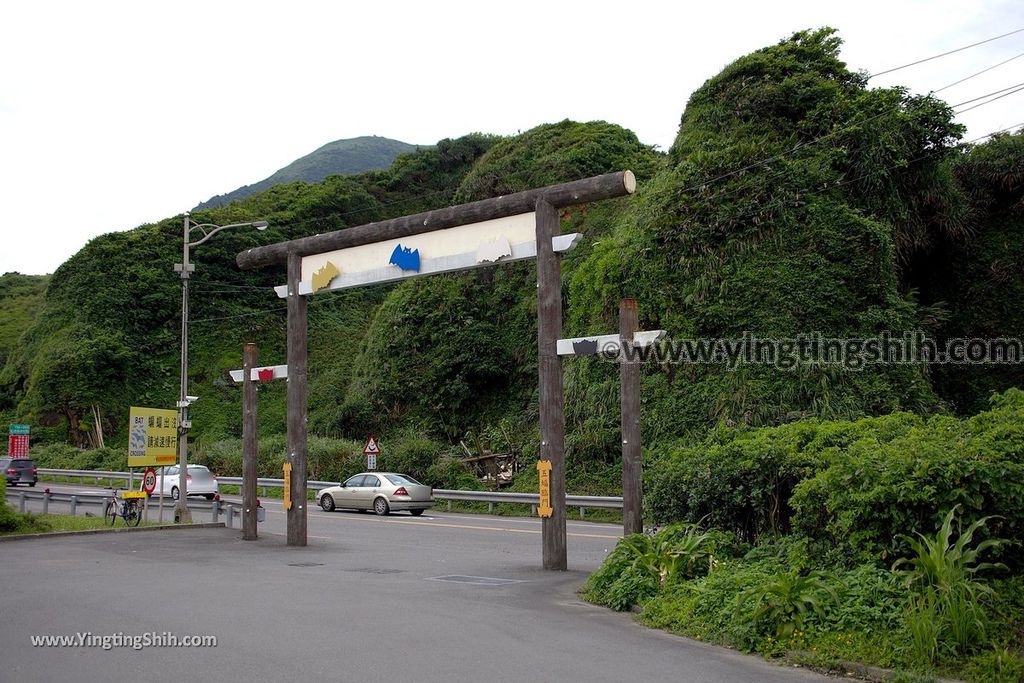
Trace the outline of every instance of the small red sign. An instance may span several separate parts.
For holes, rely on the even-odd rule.
[[[379,444],[376,439],[374,435],[371,435],[367,441],[363,451],[365,455],[375,455],[380,454],[381,450]]]
[[[10,434],[9,438],[8,455],[13,458],[27,458],[29,447],[29,435],[25,434]]]
[[[268,382],[274,380],[274,372],[273,368],[260,368],[257,373],[259,382]]]
[[[147,494],[151,494],[155,491],[156,481],[156,472],[154,468],[150,467],[145,470],[143,478],[143,491]]]

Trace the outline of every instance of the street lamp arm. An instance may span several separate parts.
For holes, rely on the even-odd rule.
[[[262,230],[266,228],[268,224],[266,221],[249,222],[230,224],[222,226],[208,223],[200,224],[191,224],[188,231],[190,235],[193,230],[198,230],[204,235],[201,239],[188,243],[188,247],[195,247],[207,241],[216,233],[226,229],[241,227],[253,227],[258,230]]]

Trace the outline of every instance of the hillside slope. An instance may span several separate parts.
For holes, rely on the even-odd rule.
[[[300,158],[263,180],[211,198],[197,205],[192,211],[216,208],[266,190],[275,185],[296,181],[317,183],[332,175],[346,175],[390,167],[397,155],[414,151],[416,146],[408,143],[377,136],[363,136],[333,141]]]

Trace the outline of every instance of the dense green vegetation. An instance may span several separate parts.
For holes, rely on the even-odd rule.
[[[1024,559],[1020,538],[1024,497],[1024,392],[1014,389],[994,399],[992,409],[965,420],[940,415],[927,420],[905,413],[850,422],[814,420],[772,428],[724,428],[702,445],[676,450],[651,471],[647,495],[650,517],[657,520],[699,520],[699,524],[670,524],[652,536],[638,535],[625,538],[583,589],[587,599],[621,610],[641,604],[643,623],[774,657],[794,650],[803,662],[828,668],[839,659],[982,680],[1017,681],[1024,671],[1024,582],[1020,573]]]
[[[365,171],[388,168],[399,154],[414,152],[417,146],[377,136],[365,136],[351,139],[336,140],[293,162],[263,180],[211,198],[195,207],[192,211],[198,211],[217,208],[269,189],[276,185],[299,181],[310,183],[318,183],[333,175],[355,174]]]

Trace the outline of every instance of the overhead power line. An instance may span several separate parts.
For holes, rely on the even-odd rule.
[[[1024,84],[1021,84],[1021,86],[1009,92],[999,95],[988,100],[955,112],[958,115],[991,103],[995,101],[1020,92],[1024,89]]]
[[[1024,32],[1024,28],[1020,28],[1004,34],[996,36],[968,45],[922,59],[906,64],[875,73],[868,76],[868,79],[870,79],[927,62],[984,44],[1022,32]]]
[[[962,83],[973,78],[988,72],[998,67],[1006,64],[1014,60],[1024,56],[1024,51],[1012,57],[954,82],[936,90],[932,90],[931,94],[937,93]]]

